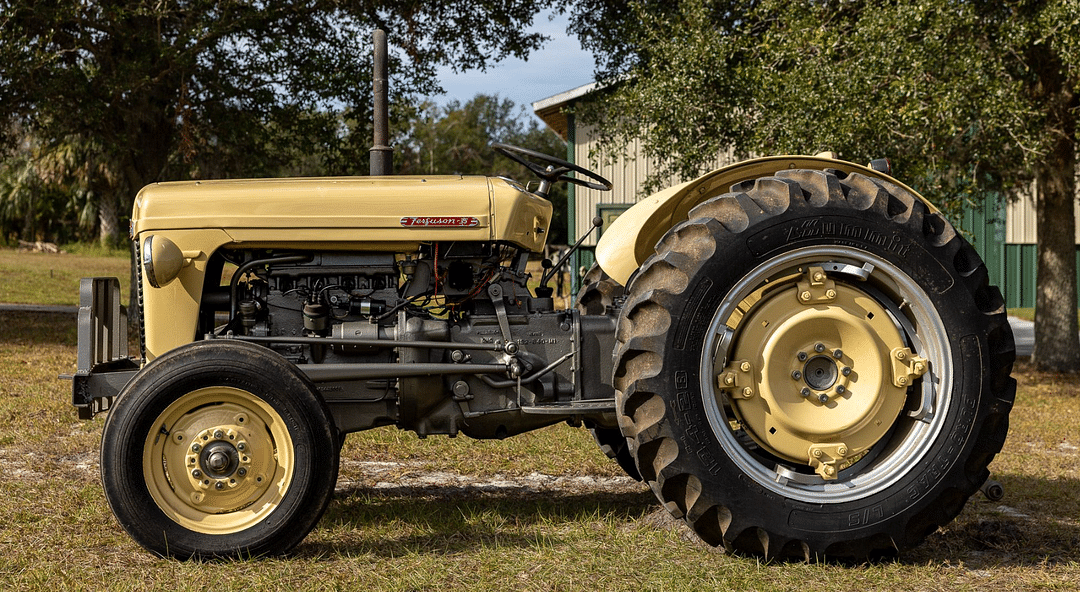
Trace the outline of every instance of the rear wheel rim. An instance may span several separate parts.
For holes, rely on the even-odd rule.
[[[704,407],[712,430],[731,460],[758,485],[783,496],[810,503],[844,503],[887,490],[909,473],[912,465],[927,455],[941,432],[952,395],[951,348],[935,306],[918,284],[895,264],[863,250],[848,247],[820,246],[793,250],[759,265],[733,286],[713,316],[705,338],[700,373]],[[811,301],[797,304],[799,279],[808,279],[812,269],[820,269],[835,285],[836,298],[826,303],[812,303],[825,287],[815,288]],[[853,386],[841,372],[844,368],[884,373],[882,394],[844,392]],[[925,374],[908,376],[908,385],[901,387],[890,363],[895,352],[923,360]],[[869,348],[844,349],[844,340],[869,331],[878,332],[876,351],[861,351]],[[831,325],[850,326],[830,339],[804,339],[819,332],[816,317]],[[776,445],[768,431],[786,431],[807,445],[804,453],[797,444]],[[828,419],[828,407],[851,410],[853,400],[864,407],[839,420]],[[888,330],[877,317],[870,325],[856,318],[855,309],[888,316]],[[749,411],[756,404],[774,412],[769,418]],[[763,331],[758,325],[778,314],[780,318],[773,327]],[[848,450],[840,446],[850,436],[862,442]],[[812,407],[819,415],[799,416],[799,406]],[[825,418],[824,426],[801,422],[805,417]],[[819,458],[835,462],[814,462],[815,447],[825,453]],[[739,363],[749,361],[749,373],[740,375]],[[796,313],[780,313],[784,309],[796,309]],[[882,420],[880,428],[867,427]],[[826,393],[828,401],[815,399]]]
[[[231,387],[215,386],[195,390],[174,401],[155,420],[143,446],[143,476],[150,494],[159,509],[172,521],[189,530],[205,534],[227,534],[241,532],[261,522],[280,505],[290,486],[295,465],[292,439],[280,414],[259,397],[247,391]]]

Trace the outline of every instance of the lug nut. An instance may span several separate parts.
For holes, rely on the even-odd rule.
[[[843,357],[843,353],[841,349],[836,349],[833,353],[833,357],[836,359],[840,359]]]
[[[202,474],[200,470],[196,469],[194,470],[193,470],[191,474],[193,478],[197,478],[195,479],[201,478]]]
[[[837,385],[836,390],[837,394],[844,394],[846,391],[846,387],[843,385]]]
[[[800,293],[800,300],[804,301],[808,301],[811,297],[811,293],[808,291],[804,291]]]
[[[216,482],[215,487],[218,490],[223,490],[225,486],[224,482],[220,481]]]
[[[237,444],[237,449],[240,451],[244,451],[246,448],[246,446],[244,442],[241,442]]]
[[[821,403],[826,403],[830,400],[827,394],[820,394],[818,398]]]
[[[743,362],[740,366],[741,371],[744,372],[750,372],[751,368],[751,364],[748,362]]]
[[[802,376],[801,372],[797,370],[794,370],[791,375],[794,380],[800,380]]]
[[[201,448],[200,444],[196,443],[194,443],[191,448],[192,452],[198,453],[201,449]]]
[[[805,397],[809,397],[811,395],[811,391],[808,387],[804,387],[800,392],[801,396]]]
[[[797,359],[801,362],[805,362],[808,358],[808,354],[804,352],[799,352],[797,355]]]
[[[825,348],[824,344],[820,343],[819,343],[815,345],[814,350],[818,353],[822,353],[825,349]]]
[[[843,376],[849,376],[853,370],[849,367],[843,367],[841,371],[841,372]]]
[[[242,467],[238,469],[237,474],[241,477],[245,476],[247,473],[247,469],[243,467]]]
[[[745,387],[742,392],[745,397],[751,397],[753,394],[753,389],[750,387]]]
[[[214,433],[214,438],[218,439],[222,438],[224,434],[221,430],[216,430]]]

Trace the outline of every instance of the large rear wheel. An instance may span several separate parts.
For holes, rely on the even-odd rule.
[[[329,413],[309,382],[286,360],[264,348],[239,342],[194,342],[155,359],[124,389],[110,413],[103,434],[101,469],[106,496],[121,526],[140,544],[161,556],[238,557],[286,552],[300,542],[318,521],[331,496],[336,480],[338,463],[337,444]]]
[[[858,174],[797,170],[745,183],[693,210],[688,220],[668,233],[632,283],[619,325],[615,382],[620,425],[645,480],[672,513],[683,518],[708,543],[768,557],[863,558],[893,554],[918,544],[931,531],[953,519],[988,475],[986,467],[1004,441],[1016,383],[1009,377],[1015,352],[1000,293],[988,285],[986,268],[970,245],[939,215],[903,188]]]

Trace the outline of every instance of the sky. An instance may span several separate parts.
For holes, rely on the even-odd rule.
[[[534,19],[532,30],[543,33],[550,38],[541,49],[531,54],[527,61],[516,59],[508,59],[488,68],[486,72],[473,71],[456,75],[448,68],[442,68],[439,74],[441,84],[447,93],[431,98],[441,106],[454,99],[464,103],[478,94],[498,95],[513,101],[516,107],[525,106],[528,113],[539,122],[532,113],[531,103],[592,82],[594,64],[591,54],[583,50],[576,37],[567,34],[568,15],[557,15],[554,20],[549,20],[549,14],[543,12]]]

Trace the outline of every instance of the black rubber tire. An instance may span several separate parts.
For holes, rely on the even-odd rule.
[[[624,295],[624,287],[608,277],[598,265],[594,264],[582,279],[582,286],[577,295],[576,306],[581,314],[600,315],[606,314],[610,306],[614,305],[616,300]],[[631,477],[638,481],[642,480],[626,439],[617,427],[590,427],[590,432],[604,454],[614,461]]]
[[[920,543],[929,533],[952,520],[988,476],[987,466],[1005,440],[1016,384],[1009,374],[1016,354],[1000,291],[988,285],[987,269],[975,251],[944,218],[900,186],[864,176],[833,171],[792,170],[732,187],[731,192],[701,204],[667,234],[630,284],[617,331],[616,362],[617,415],[643,477],[671,514],[683,519],[704,541],[734,551],[773,558],[862,560],[894,555]],[[946,353],[919,382],[946,372],[951,389],[935,395],[932,418],[916,421],[903,411],[881,441],[880,452],[841,471],[837,481],[808,485],[786,480],[773,485],[759,475],[781,474],[776,459],[738,436],[739,424],[727,424],[715,383],[713,354],[705,351],[712,330],[724,330],[713,323],[741,297],[732,290],[765,269],[816,252],[865,256],[909,279],[918,296],[942,324],[933,331]],[[859,485],[840,495],[827,488],[830,483],[852,483],[886,463],[893,441],[931,424],[933,437],[910,445],[921,452],[898,462],[863,492]],[[936,392],[925,382],[907,390],[909,407],[915,392]]]
[[[150,362],[122,391],[104,426],[101,450],[101,474],[106,497],[118,521],[136,542],[158,555],[181,559],[218,557],[235,558],[285,553],[297,545],[317,523],[332,497],[338,471],[338,438],[329,412],[313,386],[292,364],[268,349],[239,341],[200,341],[176,349]],[[167,461],[180,458],[164,451],[173,442],[191,442],[190,451],[201,433],[193,426],[185,441],[180,421],[165,426],[166,417],[207,418],[228,408],[250,432],[236,431],[236,442],[251,441],[250,445],[237,444],[229,453],[261,464],[237,473],[233,464],[231,476],[252,494],[244,507],[200,514],[200,508],[183,500],[202,494],[195,485],[184,485],[188,467],[178,470]],[[251,520],[222,529],[211,521],[253,513]],[[161,497],[176,494],[172,501],[158,503],[152,489]],[[215,492],[208,486],[206,496],[227,496],[231,491]],[[223,445],[233,438],[217,434]],[[185,513],[196,515],[184,525]],[[259,451],[256,442],[270,442]],[[250,479],[258,473],[258,485]],[[199,521],[209,521],[204,529]]]

